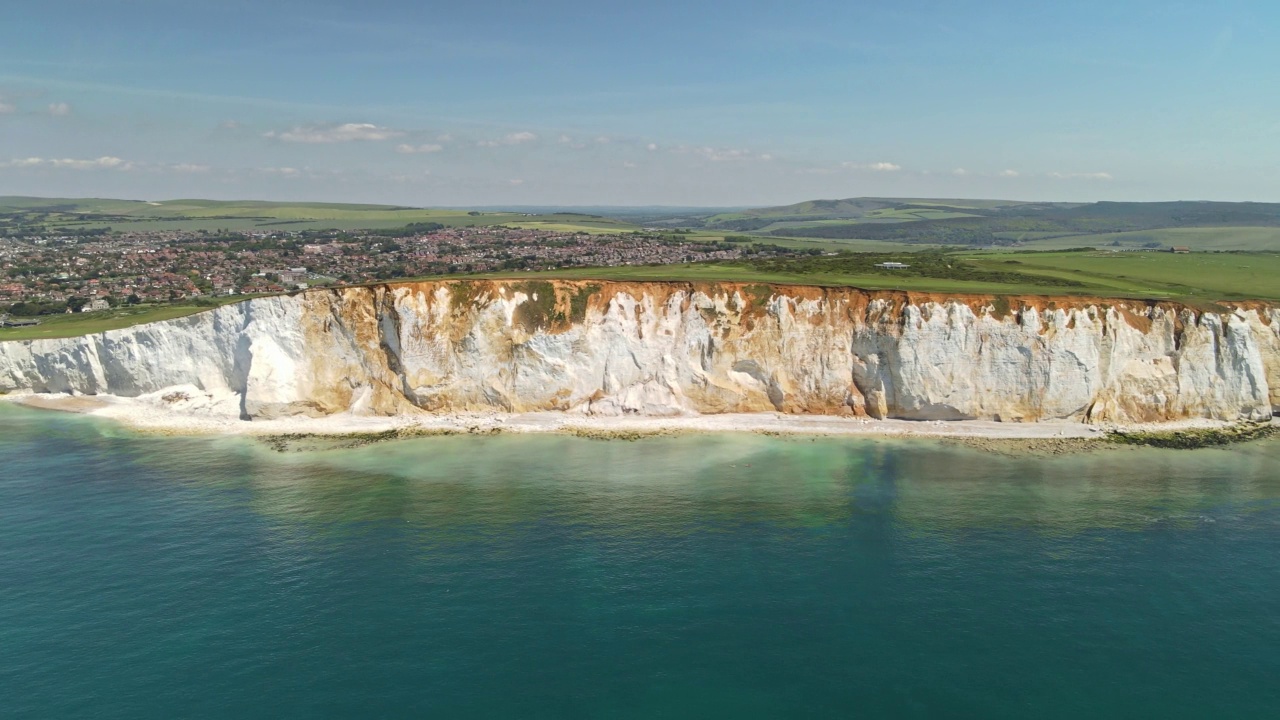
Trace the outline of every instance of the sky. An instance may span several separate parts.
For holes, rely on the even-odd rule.
[[[1258,1],[798,0],[783,2],[454,0],[43,0],[7,3],[0,29],[0,194],[158,200],[185,197],[392,203],[420,206],[611,205],[752,206],[854,196],[991,198],[1039,200],[1280,200],[1280,2]]]

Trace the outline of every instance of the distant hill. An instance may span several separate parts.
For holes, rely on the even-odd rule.
[[[70,198],[9,197],[0,197],[0,236],[17,234],[76,233],[97,232],[108,228],[119,231],[247,231],[335,229],[340,230],[397,228],[413,224],[432,223],[448,226],[504,225],[523,227],[544,227],[563,231],[616,232],[636,229],[636,224],[595,214],[575,213],[489,212],[465,209],[429,209],[394,205],[185,199],[158,201]]]
[[[1198,249],[1251,250],[1280,250],[1280,203],[1182,201],[1076,203],[957,199],[886,198],[814,199],[794,204],[670,218],[666,225],[774,237],[872,241],[931,245],[1064,247],[1105,245],[1135,249],[1153,249],[1185,244]]]
[[[1280,204],[1212,202],[1100,202],[1091,204],[1023,203],[984,208],[970,208],[948,217],[929,217],[910,212],[910,207],[893,211],[899,219],[891,224],[850,221],[831,223],[809,222],[788,227],[768,227],[768,234],[780,236],[972,245],[1010,245],[1067,236],[1080,237],[1086,245],[1088,236],[1143,231],[1197,228],[1235,228],[1280,227]],[[1162,245],[1158,239],[1147,242],[1153,247]]]
[[[876,198],[848,198],[811,200],[790,205],[750,209],[712,214],[700,219],[699,226],[709,229],[720,229],[736,231],[769,231],[841,220],[864,223],[897,223],[974,216],[976,213],[1025,204],[1014,201],[989,200]]]

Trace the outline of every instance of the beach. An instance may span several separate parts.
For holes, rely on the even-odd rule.
[[[656,435],[700,433],[750,433],[770,435],[877,436],[908,438],[948,438],[964,441],[1024,441],[1028,444],[1062,441],[1070,444],[1105,439],[1110,431],[1149,432],[1189,431],[1232,427],[1232,422],[1198,419],[1156,424],[1098,425],[1066,420],[1035,422],[999,422],[987,420],[926,421],[767,412],[755,413],[697,414],[667,416],[593,415],[573,411],[516,413],[482,412],[415,413],[386,416],[341,413],[319,417],[297,416],[247,421],[230,416],[219,403],[172,402],[173,392],[135,397],[34,393],[12,393],[0,399],[30,408],[75,413],[117,422],[138,432],[179,435],[218,435],[272,437],[318,436],[327,437],[354,436],[381,439],[431,435],[517,433],[559,433],[604,439],[628,439]]]

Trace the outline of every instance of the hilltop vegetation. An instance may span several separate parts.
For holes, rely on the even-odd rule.
[[[431,209],[386,205],[244,201],[178,200],[151,202],[124,200],[0,197],[0,236],[20,237],[52,234],[73,235],[93,235],[111,231],[230,231],[391,229],[426,224],[447,227],[465,227],[499,225],[590,232],[621,232],[637,229],[633,224],[600,216],[572,213],[541,214],[506,212],[484,212],[461,209]]]

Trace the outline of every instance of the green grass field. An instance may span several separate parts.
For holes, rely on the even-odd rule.
[[[204,304],[183,304],[124,307],[98,312],[50,315],[41,317],[41,324],[33,327],[9,328],[0,328],[0,341],[49,339],[79,336],[153,322],[173,319],[199,313],[216,307],[246,300],[248,295],[211,300]]]
[[[1097,289],[1095,294],[1177,299],[1187,301],[1233,299],[1280,299],[1280,252],[1262,253],[1206,253],[1174,254],[1166,252],[1117,252],[1099,251],[1062,253],[986,253],[967,256],[968,260],[980,269],[1013,271],[1034,276],[1055,277],[1084,282]]]

